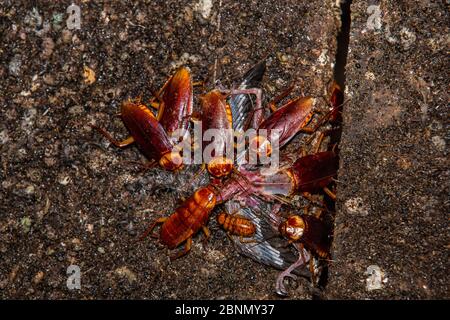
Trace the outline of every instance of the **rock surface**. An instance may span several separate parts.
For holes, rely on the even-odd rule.
[[[347,71],[347,98],[352,99],[345,105],[343,134],[341,140],[341,167],[339,173],[338,195],[333,258],[326,295],[330,298],[387,299],[412,299],[449,298],[449,215],[448,130],[448,25],[448,8],[443,3],[414,1],[403,2],[381,1],[371,4],[366,1],[353,1],[351,8],[351,27]]]

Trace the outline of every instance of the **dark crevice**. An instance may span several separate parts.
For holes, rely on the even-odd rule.
[[[350,8],[351,6],[352,0],[345,0],[341,2],[341,29],[337,37],[337,50],[335,58],[334,77],[339,86],[344,89],[345,87],[345,70],[347,62],[348,51],[350,34],[351,16],[351,12]]]
[[[337,38],[337,49],[335,58],[334,79],[339,86],[341,87],[343,92],[345,91],[345,85],[346,79],[345,72],[346,68],[349,44],[351,20],[351,11],[350,9],[352,1],[350,0],[343,0],[340,5],[341,13],[340,20],[341,18],[341,28],[338,33]],[[329,278],[328,265],[325,265],[318,283],[319,288],[325,289]],[[331,144],[339,143],[341,139],[342,129],[342,122],[334,131],[331,137]],[[331,211],[335,212],[336,208],[334,201],[327,201],[326,205]],[[323,291],[314,293],[312,299],[322,299]]]

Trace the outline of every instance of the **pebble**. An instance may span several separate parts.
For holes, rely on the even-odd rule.
[[[435,147],[440,151],[445,151],[446,147],[446,143],[444,139],[442,137],[438,136],[433,136],[431,139]]]
[[[20,74],[22,63],[22,58],[20,54],[16,54],[10,61],[8,68],[10,74],[15,76],[19,76]]]
[[[118,275],[122,277],[126,277],[130,283],[136,281],[137,279],[137,277],[135,273],[131,271],[128,267],[124,266],[121,267],[116,269],[115,272]]]
[[[385,274],[384,273],[379,266],[375,265],[370,265],[367,269],[365,273],[365,275],[366,275],[370,276],[366,279],[366,290],[368,291],[379,290],[383,288],[383,283],[387,283],[387,278],[385,278]]]
[[[42,280],[44,277],[44,273],[43,271],[39,271],[38,274],[37,272],[33,279],[33,283],[35,284],[39,284]]]
[[[345,206],[348,212],[352,214],[356,214],[364,216],[368,215],[368,208],[364,201],[361,197],[358,197],[349,199],[345,202]]]
[[[42,58],[44,59],[48,59],[52,55],[55,45],[54,41],[50,38],[48,37],[44,38],[44,39],[42,44],[43,48],[41,55]]]
[[[32,221],[27,215],[20,220],[20,223],[24,232],[27,233],[29,232],[31,228]]]

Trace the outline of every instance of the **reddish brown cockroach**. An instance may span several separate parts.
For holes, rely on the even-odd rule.
[[[252,186],[248,188],[262,196],[270,198],[277,198],[276,195],[289,196],[300,193],[316,193],[322,189],[334,200],[335,196],[327,187],[336,175],[338,167],[338,156],[332,151],[326,151],[298,158],[290,167],[282,169],[271,175],[265,175],[259,170],[248,171],[241,167],[240,174],[248,180]]]
[[[160,104],[150,104],[158,109],[157,117],[144,105],[140,103],[135,103],[128,101],[123,103],[121,107],[121,117],[130,132],[131,136],[123,141],[119,142],[113,138],[107,131],[99,127],[93,126],[96,129],[111,142],[118,147],[125,147],[135,142],[146,157],[150,160],[155,160],[159,162],[160,166],[169,171],[173,171],[181,168],[182,164],[182,158],[179,152],[173,151],[173,144],[176,143],[179,137],[171,137],[178,130],[187,130],[192,113],[193,103],[192,80],[189,70],[184,67],[180,67],[169,79],[158,93],[154,93]],[[178,134],[183,134],[183,132],[178,132]]]
[[[143,154],[150,160],[156,161],[165,169],[171,171],[179,169],[182,165],[182,160],[181,155],[177,152],[173,151],[173,147],[164,129],[150,110],[144,104],[127,101],[121,104],[121,116],[124,123],[130,132],[131,136],[121,142],[116,140],[105,130],[96,126],[92,126],[97,130],[116,146],[122,148],[127,146],[135,142]]]
[[[344,95],[339,85],[334,81],[333,82],[330,91],[331,92],[329,100],[331,105],[329,120],[332,123],[341,123],[342,121],[342,114],[341,116],[343,106],[344,104]]]
[[[188,253],[191,248],[192,242],[192,237],[202,228],[206,238],[209,238],[209,232],[206,226],[207,221],[211,212],[214,208],[216,204],[216,194],[213,188],[209,187],[205,187],[198,190],[179,207],[175,211],[172,215],[158,219],[150,225],[140,238],[142,239],[150,233],[154,229],[157,224],[162,224],[159,237],[161,242],[170,249],[174,249],[185,242],[185,249],[170,257],[172,260],[178,258]]]
[[[286,238],[291,242],[301,242],[308,250],[322,258],[329,258],[330,252],[331,239],[330,235],[331,233],[329,228],[319,219],[311,215],[303,214],[305,215],[292,215],[287,218],[287,220],[280,224],[279,229],[280,234]]]
[[[334,201],[335,195],[328,190],[327,187],[331,182],[337,173],[339,163],[337,154],[332,151],[325,151],[302,157],[296,160],[292,166],[284,171],[284,172],[290,176],[292,188],[290,194],[303,192],[314,193],[320,191],[322,188]]]
[[[290,215],[285,221],[280,224],[279,229],[280,234],[284,237],[297,249],[299,256],[297,261],[279,275],[276,282],[276,290],[278,294],[284,296],[288,295],[283,282],[286,277],[295,278],[297,277],[291,272],[300,266],[306,265],[309,260],[309,266],[313,284],[316,282],[315,275],[316,275],[314,261],[309,253],[323,259],[330,259],[331,233],[331,228],[329,227],[319,219],[311,215],[304,214],[302,215]]]
[[[181,257],[191,250],[192,238],[201,228],[208,239],[209,231],[206,226],[210,214],[216,205],[248,191],[248,187],[241,185],[236,179],[229,179],[223,184],[214,183],[199,189],[168,217],[160,218],[153,222],[141,236],[140,239],[142,239],[152,232],[157,224],[162,224],[159,237],[162,243],[170,249],[174,249],[186,241],[185,249],[170,257],[172,260]]]
[[[233,141],[232,130],[232,116],[230,107],[226,101],[226,95],[224,95],[218,90],[213,90],[200,98],[202,109],[201,115],[202,127],[202,137],[208,129],[215,129],[214,141],[209,145],[214,147],[211,154],[212,158],[206,164],[209,173],[218,178],[226,176],[233,170],[233,160],[226,157],[226,145],[230,145]],[[203,151],[207,146],[207,142],[203,141]]]
[[[157,118],[170,138],[178,130],[187,130],[189,127],[189,123],[193,108],[193,87],[192,78],[189,70],[184,67],[180,67],[169,79],[164,85],[156,96],[159,101],[159,105],[152,104],[153,106],[157,106],[158,110]]]
[[[227,147],[233,146],[233,119],[231,107],[226,101],[226,97],[229,95],[253,94],[257,96],[257,104],[260,104],[260,89],[254,88],[248,89],[218,90],[211,91],[200,98],[201,102],[202,110],[200,117],[202,124],[202,134],[204,139],[206,137],[205,132],[214,128],[214,141],[207,146],[207,141],[203,140],[203,151],[209,151],[205,149],[210,148],[208,156],[212,157],[206,164],[209,173],[218,178],[222,178],[230,174],[234,167],[233,161],[229,155],[234,155],[233,149],[228,150]]]
[[[279,145],[280,148],[289,142],[298,132],[302,131],[312,118],[314,99],[310,97],[302,97],[290,101],[275,111],[258,126],[258,135],[251,140],[249,148],[258,155],[264,154],[268,156],[272,153],[272,149],[270,141],[273,132],[278,133]],[[267,130],[267,138],[260,135],[260,130],[264,129]]]
[[[241,242],[245,242],[243,238],[246,237],[250,237],[254,235],[256,231],[256,227],[254,223],[248,219],[240,215],[234,214],[229,214],[225,212],[221,212],[216,217],[218,224],[222,226],[222,227],[228,234],[232,235],[236,235],[240,237]]]

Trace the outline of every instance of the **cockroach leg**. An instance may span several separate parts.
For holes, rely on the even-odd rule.
[[[202,163],[200,169],[196,172],[195,172],[193,176],[190,180],[190,183],[188,184],[193,184],[206,169],[206,164],[204,163]]]
[[[248,239],[244,239],[244,236],[242,235],[239,236],[239,241],[243,244],[258,243],[258,241],[252,238]]]
[[[183,250],[181,250],[173,255],[170,256],[170,260],[172,261],[181,257],[185,255],[191,250],[192,242],[192,237],[189,237],[186,241],[186,242],[185,246]]]
[[[292,278],[293,280],[297,280],[297,276],[296,275],[292,273],[295,269],[306,264],[307,262],[305,257],[303,253],[303,246],[304,245],[300,244],[296,247],[299,253],[299,257],[297,261],[295,262],[284,271],[280,273],[276,281],[276,293],[281,296],[288,296],[288,293],[284,284],[284,283],[285,278]]]
[[[153,96],[154,97],[150,99],[149,106],[150,104],[153,108],[158,109],[162,101],[163,101],[160,96],[164,91],[167,86],[172,79],[173,77],[173,75],[169,77],[169,78],[164,84],[161,89],[157,92],[152,89],[150,85],[150,90]],[[160,102],[156,102],[154,101],[155,99],[159,101]]]
[[[286,89],[279,95],[270,101],[268,105],[272,112],[275,112],[277,109],[276,105],[281,101],[288,95],[291,93],[294,87],[293,83],[291,86],[290,86]]]
[[[333,200],[335,201],[336,200],[336,196],[335,193],[332,192],[328,187],[324,187],[323,189],[326,194]]]
[[[150,234],[156,226],[157,224],[161,224],[165,222],[168,218],[166,217],[161,217],[152,223],[141,235],[138,239],[138,240],[142,240]]]
[[[311,275],[311,281],[314,285],[316,282],[316,277],[314,265],[314,259],[310,259],[309,264],[309,268]]]
[[[108,132],[104,129],[94,125],[90,125],[91,127],[95,129],[101,134],[109,141],[117,147],[122,148],[123,148],[133,143],[134,142],[134,138],[131,136],[122,141],[119,141],[113,138],[109,132]]]
[[[203,238],[204,243],[206,243],[210,237],[211,235],[211,234],[207,226],[202,226],[202,230],[204,235],[204,240]]]

